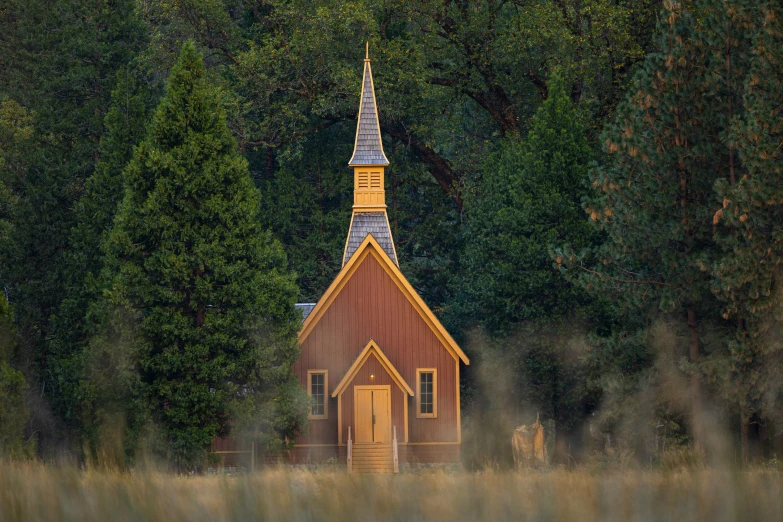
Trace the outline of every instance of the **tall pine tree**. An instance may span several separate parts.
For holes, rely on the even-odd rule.
[[[729,137],[731,122],[742,113],[742,79],[747,69],[749,15],[743,1],[702,0],[693,4],[668,2],[659,26],[658,51],[649,55],[630,88],[629,95],[604,133],[605,163],[590,174],[595,194],[587,204],[587,211],[606,235],[606,241],[596,252],[595,264],[575,262],[584,271],[586,286],[625,305],[644,319],[664,312],[686,326],[686,346],[680,347],[690,362],[682,367],[691,375],[692,434],[699,443],[703,437],[702,408],[703,376],[709,377],[711,362],[699,360],[703,352],[722,351],[732,325],[725,323],[712,290],[713,279],[708,269],[720,254],[713,228],[716,196],[713,187],[721,178],[732,184],[741,172],[733,141]],[[565,261],[579,260],[579,256],[566,250]]]
[[[567,241],[584,249],[595,241],[595,235],[581,207],[588,167],[592,155],[584,129],[561,77],[554,73],[548,84],[549,95],[533,117],[528,134],[523,140],[508,140],[502,151],[488,161],[478,182],[466,190],[474,195],[465,200],[467,219],[464,253],[461,258],[464,271],[458,281],[448,316],[452,324],[464,327],[480,326],[490,337],[494,350],[513,367],[517,396],[523,399],[516,404],[502,407],[539,412],[545,418],[556,420],[557,450],[573,447],[568,440],[581,422],[596,406],[598,399],[597,389],[588,383],[582,365],[573,348],[603,316],[601,305],[557,270],[550,251],[559,243]],[[492,399],[488,397],[481,410],[491,409]],[[559,450],[555,456],[566,458]]]
[[[581,199],[585,191],[583,187],[591,154],[586,135],[561,78],[555,74],[548,84],[549,95],[534,116],[529,133],[523,141],[509,140],[503,150],[486,163],[480,181],[468,189],[476,194],[466,205],[468,221],[466,229],[466,246],[463,258],[465,276],[456,287],[458,296],[454,303],[462,316],[476,321],[492,334],[507,334],[523,321],[543,318],[568,316],[577,304],[588,302],[585,293],[554,270],[550,249],[559,242],[570,242],[584,248],[590,243],[592,232],[581,208]]]
[[[111,290],[113,303],[132,312],[138,319],[136,336],[142,395],[163,436],[169,458],[179,467],[197,467],[202,463],[214,436],[229,434],[232,414],[239,403],[250,401],[268,406],[254,409],[270,418],[253,421],[290,432],[297,424],[298,410],[284,410],[291,402],[285,394],[293,391],[291,367],[299,352],[295,337],[300,318],[292,305],[298,292],[281,247],[258,223],[259,195],[248,173],[247,163],[239,154],[215,89],[206,82],[204,64],[193,43],[187,43],[170,75],[165,94],[155,112],[147,137],[137,148],[125,172],[125,192],[109,242],[110,262],[117,274]],[[281,422],[279,415],[290,416]]]
[[[783,352],[779,337],[783,291],[780,284],[783,259],[783,235],[780,230],[783,219],[783,133],[783,7],[777,2],[758,2],[753,11],[754,24],[748,27],[753,30],[752,49],[748,56],[750,67],[747,76],[734,79],[744,88],[744,117],[734,119],[730,140],[737,145],[739,161],[744,168],[740,177],[718,179],[715,187],[721,205],[713,218],[723,252],[711,267],[714,277],[713,290],[724,303],[724,318],[739,322],[736,334],[730,341],[721,369],[725,395],[737,405],[743,461],[747,462],[749,455],[749,425],[754,415],[760,423],[782,423],[783,391],[778,383],[783,368]]]

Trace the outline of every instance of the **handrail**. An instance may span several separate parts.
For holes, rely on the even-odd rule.
[[[396,425],[393,428],[393,469],[394,473],[399,473],[398,452],[398,446],[396,434]]]
[[[351,428],[349,425],[348,429],[347,452],[347,469],[348,473],[352,473],[352,447],[351,432]]]

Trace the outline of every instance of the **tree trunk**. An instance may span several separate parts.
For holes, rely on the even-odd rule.
[[[694,440],[694,446],[697,451],[703,451],[703,441],[704,437],[702,413],[700,379],[697,371],[693,371],[691,378],[692,423],[692,429]],[[699,355],[699,338],[698,334],[695,309],[690,308],[687,313],[688,317],[688,325],[690,333],[689,360],[694,364],[698,361]]]
[[[749,462],[749,421],[750,419],[744,406],[740,408],[741,447],[741,463],[743,467],[747,466]]]
[[[759,440],[760,456],[764,459],[768,459],[771,457],[772,453],[770,446],[770,439],[769,435],[770,431],[768,426],[769,420],[765,418],[759,418],[759,435],[758,433]]]

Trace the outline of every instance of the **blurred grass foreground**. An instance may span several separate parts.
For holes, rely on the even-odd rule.
[[[31,520],[102,520],[197,521],[270,520],[477,521],[496,520],[539,521],[758,520],[783,521],[783,483],[780,472],[762,469],[740,472],[703,469],[671,472],[633,471],[595,474],[585,471],[561,471],[514,473],[501,472],[379,476],[351,475],[338,471],[271,470],[253,474],[237,475],[176,476],[164,473],[86,471],[35,464],[0,463],[0,521]]]

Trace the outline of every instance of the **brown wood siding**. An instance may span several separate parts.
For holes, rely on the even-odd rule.
[[[250,469],[251,465],[251,454],[219,454],[218,456],[220,460],[214,466],[218,468],[239,467]]]
[[[390,385],[391,399],[391,425],[397,428],[397,435],[398,441],[404,440],[404,393],[397,385],[383,367],[373,353],[365,362],[342,394],[342,409],[343,431],[342,440],[345,444],[348,439],[348,426],[351,426],[353,431],[354,397],[354,385]],[[375,379],[370,379],[370,375],[374,375]],[[356,440],[353,434],[351,439]]]
[[[434,419],[416,419],[415,397],[408,397],[409,442],[457,442],[456,372],[454,359],[374,257],[369,254],[363,261],[302,344],[301,355],[293,369],[305,389],[307,370],[325,369],[329,371],[329,395],[333,391],[355,359],[372,337],[414,392],[418,392],[415,380],[417,368],[438,368],[438,417]],[[328,420],[311,420],[309,433],[297,439],[297,444],[331,444],[337,442],[337,410],[336,399],[330,399]],[[352,402],[347,411],[352,412],[353,390],[343,393],[343,402]],[[398,440],[403,440],[404,424],[394,417],[398,427]],[[399,389],[394,385],[392,398],[400,394]],[[398,408],[393,405],[393,416]]]
[[[217,437],[212,441],[211,452],[240,451],[251,451],[251,445],[249,441],[236,439],[231,437]]]
[[[338,448],[335,444],[334,446],[297,446],[286,452],[277,456],[273,455],[269,455],[265,460],[266,464],[280,463],[287,464],[308,464],[313,463],[315,464],[324,462],[330,459],[338,459]]]
[[[417,463],[452,462],[460,462],[460,444],[424,444],[420,445],[412,444],[407,446],[406,451],[406,462]]]

